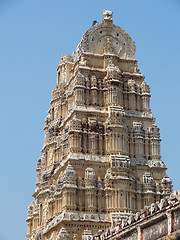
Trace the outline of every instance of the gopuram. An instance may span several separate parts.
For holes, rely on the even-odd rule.
[[[44,126],[45,137],[41,156],[37,163],[37,182],[33,196],[35,200],[29,205],[27,223],[28,227],[27,240],[59,240],[63,239],[76,240],[92,239],[92,235],[96,234],[99,229],[104,230],[131,216],[144,207],[162,199],[170,195],[172,191],[172,182],[166,174],[166,167],[160,156],[160,135],[150,108],[150,89],[139,70],[135,58],[135,44],[129,35],[121,28],[114,25],[111,11],[104,11],[102,23],[96,24],[86,31],[72,55],[62,56],[57,71],[57,83],[52,92],[51,104]]]

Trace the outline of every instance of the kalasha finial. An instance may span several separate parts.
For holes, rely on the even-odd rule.
[[[103,21],[108,22],[112,22],[113,20],[113,12],[108,10],[104,10],[103,13]]]

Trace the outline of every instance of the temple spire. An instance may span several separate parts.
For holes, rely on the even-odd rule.
[[[44,129],[45,136],[42,151],[42,155],[37,164],[37,182],[35,191],[33,195],[35,199],[29,206],[27,222],[28,226],[27,240],[38,239],[48,240],[53,239],[64,239],[75,240],[90,239],[92,234],[96,234],[100,228],[104,230],[119,221],[125,222],[125,218],[131,219],[140,209],[170,195],[172,188],[172,183],[166,174],[166,167],[161,159],[160,150],[160,133],[150,108],[150,89],[137,67],[137,62],[134,58],[135,54],[135,44],[128,34],[121,28],[112,24],[112,11],[103,11],[103,22],[94,26],[87,30],[78,46],[72,55],[63,56],[57,68],[57,83],[52,92],[52,97]]]

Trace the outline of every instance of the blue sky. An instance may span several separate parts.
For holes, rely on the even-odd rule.
[[[36,177],[35,173],[36,163],[41,154],[44,136],[43,128],[51,97],[51,91],[56,83],[56,71],[61,55],[72,54],[83,34],[92,24],[92,20],[102,21],[102,10],[112,10],[114,15],[114,23],[125,29],[136,43],[136,58],[139,63],[139,68],[144,75],[151,88],[151,109],[156,119],[156,123],[161,130],[161,150],[162,158],[168,168],[167,173],[173,181],[174,189],[180,189],[179,177],[180,173],[180,159],[179,155],[180,143],[179,139],[180,133],[180,57],[180,2],[176,0],[153,0],[149,1],[137,0],[129,0],[125,1],[117,0],[66,1],[54,0],[50,1],[44,0],[0,0],[0,79],[1,83],[0,106],[1,111],[0,124],[1,128],[0,147],[0,157],[1,161],[0,176],[1,187],[0,196],[1,215],[0,224],[0,240],[25,240],[27,208],[32,200],[31,196],[35,187]]]

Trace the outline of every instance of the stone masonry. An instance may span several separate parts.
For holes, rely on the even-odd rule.
[[[172,182],[166,174],[166,167],[161,159],[160,150],[160,135],[150,108],[150,89],[143,76],[138,69],[135,58],[135,44],[128,34],[121,28],[114,25],[111,11],[103,11],[103,22],[95,25],[88,29],[72,55],[62,56],[57,71],[57,83],[52,92],[51,104],[44,126],[45,137],[41,156],[37,163],[37,182],[33,196],[35,200],[29,205],[27,223],[28,227],[27,240],[52,240],[67,239],[71,240],[88,239],[100,229],[105,230],[118,222],[133,216],[138,211],[144,207],[169,196],[172,190]]]
[[[161,202],[152,203],[151,206],[145,206],[144,209],[139,212],[137,212],[135,216],[130,216],[128,219],[118,222],[116,226],[108,229],[103,234],[101,230],[93,237],[93,240],[158,240],[176,240],[180,239],[180,191],[175,191],[169,198],[161,199]]]

